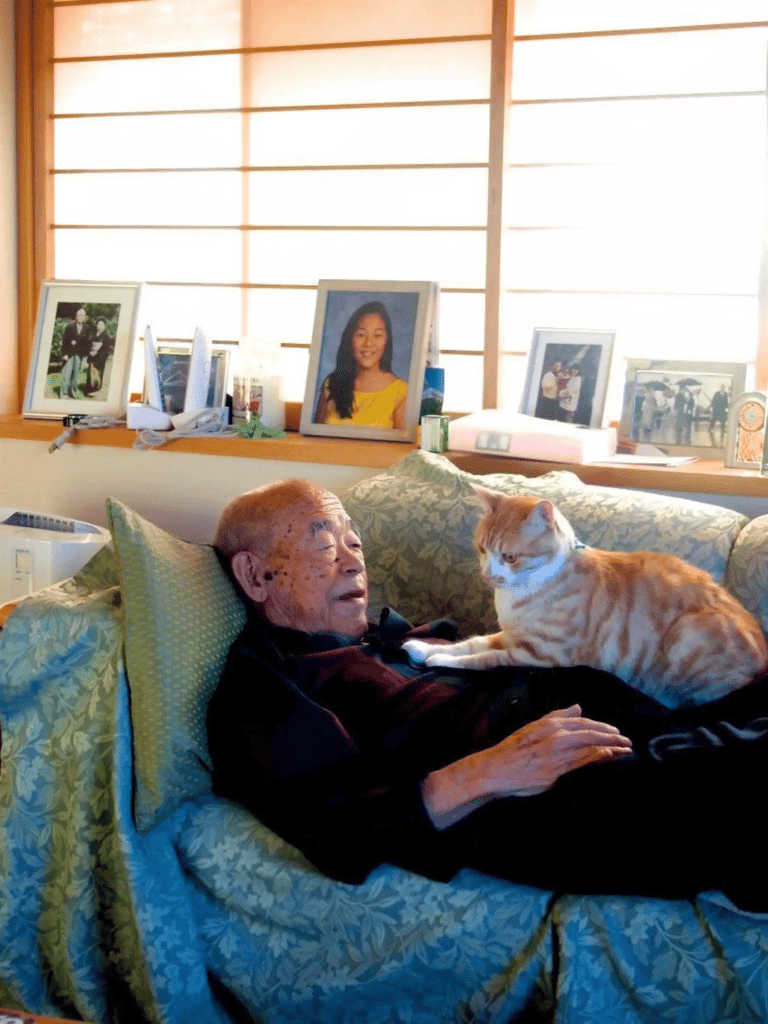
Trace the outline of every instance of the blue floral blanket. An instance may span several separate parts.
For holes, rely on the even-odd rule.
[[[0,1005],[100,1022],[322,1024],[534,1021],[705,1024],[768,1021],[768,920],[736,911],[715,894],[692,903],[643,899],[562,897],[466,872],[442,885],[391,867],[380,868],[361,886],[345,886],[322,877],[301,855],[239,808],[209,795],[184,803],[152,833],[138,835],[131,813],[133,779],[129,688],[123,664],[120,595],[115,580],[92,580],[87,573],[29,598],[14,612],[0,636],[0,719],[2,723],[2,772],[0,776]],[[734,832],[734,842],[753,841]]]

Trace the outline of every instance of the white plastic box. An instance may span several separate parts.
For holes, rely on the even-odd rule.
[[[62,517],[8,508],[0,508],[0,605],[24,596],[74,575],[110,538],[109,531],[89,523]]]

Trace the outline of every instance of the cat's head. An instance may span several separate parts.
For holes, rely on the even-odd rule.
[[[485,511],[475,531],[474,543],[480,563],[482,577],[489,586],[501,589],[514,589],[524,581],[529,585],[539,578],[551,578],[552,570],[559,567],[575,546],[575,534],[569,523],[550,501],[523,495],[504,495],[473,484],[474,490],[483,503]]]

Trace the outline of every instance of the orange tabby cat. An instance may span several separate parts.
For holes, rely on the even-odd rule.
[[[475,486],[487,509],[474,535],[483,580],[494,589],[500,632],[441,647],[412,640],[404,644],[412,661],[428,665],[483,669],[506,665],[551,666],[585,665],[610,672],[670,707],[708,702],[744,685],[768,667],[768,644],[757,621],[705,572],[673,556],[649,552],[621,553],[587,548],[579,544],[569,523],[549,501],[523,496],[506,496]]]

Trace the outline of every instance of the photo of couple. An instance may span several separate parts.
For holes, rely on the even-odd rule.
[[[107,393],[121,304],[60,302],[57,305],[45,387],[45,398],[86,400],[102,400]]]
[[[593,402],[602,354],[601,346],[594,344],[546,344],[542,366],[543,370],[540,380],[533,415],[539,418],[589,426],[593,417]]]

